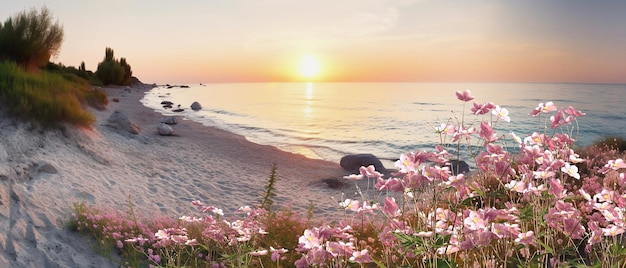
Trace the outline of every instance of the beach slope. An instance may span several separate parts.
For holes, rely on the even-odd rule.
[[[141,97],[152,87],[144,85],[124,88],[104,88],[110,100],[106,110],[93,110],[97,122],[89,129],[67,126],[63,129],[47,130],[0,115],[0,231],[0,267],[119,267],[116,263],[95,253],[90,240],[68,230],[67,224],[74,203],[79,202],[126,211],[130,200],[138,214],[153,217],[158,215],[176,218],[182,215],[199,214],[190,204],[194,199],[219,207],[228,212],[245,205],[256,206],[267,182],[273,162],[278,165],[275,204],[305,211],[311,201],[315,206],[316,217],[330,217],[337,213],[335,198],[340,198],[341,191],[328,188],[323,179],[340,178],[346,174],[337,163],[308,159],[300,155],[285,152],[272,147],[251,143],[241,136],[180,118],[174,126],[175,136],[159,136],[157,129],[163,116],[140,104]],[[138,135],[111,126],[107,119],[116,111],[124,113],[140,130]]]

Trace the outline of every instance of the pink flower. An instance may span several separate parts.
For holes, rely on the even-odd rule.
[[[342,177],[345,179],[354,181],[359,180],[361,180],[365,177],[362,175],[351,174],[347,176]]]
[[[582,197],[589,202],[593,201],[592,200],[592,199],[591,195],[582,189],[579,189],[579,192]]]
[[[461,250],[458,246],[454,245],[450,245],[442,247],[441,247],[437,249],[437,253],[441,255],[447,255],[455,253]]]
[[[508,110],[505,108],[501,108],[500,106],[496,105],[494,111],[493,109],[492,114],[497,116],[498,118],[507,122],[510,122],[510,119]]]
[[[460,174],[456,176],[449,176],[447,181],[445,183],[448,185],[455,186],[453,187],[458,187],[465,183],[465,181],[464,174]]]
[[[625,229],[622,227],[620,227],[612,224],[602,229],[604,235],[607,236],[615,236],[621,234],[625,232]]]
[[[326,244],[326,251],[332,255],[334,257],[336,257],[340,255],[352,255],[352,254],[354,250],[354,246],[352,242],[348,242],[340,241],[335,242],[327,241]]]
[[[492,224],[492,226],[491,231],[499,238],[507,237],[510,238],[517,238],[520,232],[520,228],[518,224],[512,224],[508,223],[504,222],[506,223],[496,223]]]
[[[529,245],[533,245],[537,242],[535,242],[534,232],[533,231],[529,231],[525,233],[519,233],[516,239],[515,240],[516,243],[522,244],[527,246]]]
[[[581,223],[581,212],[577,209],[570,203],[564,202],[561,200],[557,200],[553,208],[549,209],[547,214],[544,216],[545,220],[549,227],[554,228],[567,235],[575,239],[581,239],[585,232],[585,230]]]
[[[272,252],[272,260],[273,262],[277,262],[280,258],[280,254],[287,253],[289,250],[283,248],[275,249],[274,247],[270,246],[270,252]]]
[[[388,216],[393,218],[401,215],[400,211],[398,208],[398,206],[394,198],[390,197],[386,197],[384,201],[384,203],[383,212],[388,215]]]
[[[573,150],[570,149],[571,153],[569,156],[569,161],[573,163],[581,163],[585,161],[584,159],[580,158],[580,156],[579,155],[574,153]]]
[[[570,176],[579,180],[580,180],[580,175],[578,172],[578,167],[574,165],[570,165],[569,163],[564,163],[564,165],[561,169],[562,172],[566,173]]]
[[[586,115],[586,114],[580,111],[575,110],[572,106],[567,106],[569,107],[565,110],[565,114],[566,113],[573,116],[578,117],[578,116],[582,116]]]
[[[566,197],[566,192],[567,192],[559,179],[555,179],[553,178],[548,180],[549,186],[550,186],[548,192],[548,193],[553,195],[557,198],[562,198]]]
[[[566,122],[562,120],[562,114],[561,112],[557,112],[556,114],[550,117],[550,123],[551,121],[550,128],[555,129],[565,124]]]
[[[370,255],[369,256],[369,251],[366,249],[359,251],[358,250],[353,252],[351,257],[348,259],[352,262],[361,263],[371,263],[372,261],[372,259]]]
[[[397,178],[391,178],[386,180],[381,178],[378,178],[375,187],[380,191],[385,190],[389,190],[397,192],[401,192],[404,191],[404,187],[401,181]]]
[[[376,204],[370,205],[369,202],[365,201],[363,201],[362,205],[359,209],[358,207],[357,213],[361,214],[362,213],[373,213],[375,212],[373,211],[378,209],[378,204]]]
[[[535,132],[529,136],[524,139],[524,143],[529,144],[538,145],[542,146],[545,141],[545,136],[544,134],[540,134],[536,132]]]
[[[509,183],[505,184],[505,187],[519,193],[525,193],[527,190],[527,183],[523,181],[511,180]]]
[[[359,170],[361,174],[362,175],[367,177],[368,178],[378,178],[382,177],[382,174],[376,171],[374,166],[373,165],[369,165],[368,167],[361,166]]]
[[[310,249],[316,248],[320,247],[320,243],[321,241],[319,236],[319,232],[313,231],[309,229],[306,229],[303,235],[299,237],[299,244],[301,244],[303,248]]]
[[[596,221],[590,221],[588,224],[589,229],[591,232],[591,234],[587,243],[591,245],[599,243],[602,241],[602,236],[603,230],[601,229]]]
[[[479,133],[480,137],[484,139],[486,144],[487,143],[493,142],[497,140],[497,138],[496,134],[491,125],[487,122],[482,121],[480,127],[480,131]]]
[[[557,107],[552,103],[554,102],[547,102],[544,104],[545,103],[541,103],[529,114],[532,116],[536,116],[540,113],[546,113],[557,110]]]
[[[252,256],[263,256],[268,254],[268,250],[262,249],[261,249],[248,253]]]
[[[487,222],[483,213],[479,211],[470,211],[468,216],[464,220],[464,226],[471,230],[480,230],[486,228],[486,224]]]
[[[602,173],[605,174],[607,173],[609,169],[616,170],[626,168],[626,164],[623,159],[617,159],[613,160],[609,160],[608,162],[601,170]]]
[[[471,96],[471,92],[470,90],[467,90],[463,91],[457,91],[456,94],[457,98],[462,101],[467,102],[473,100],[474,98],[475,97]]]
[[[536,179],[546,179],[554,177],[556,175],[554,172],[550,171],[542,170],[544,171],[537,171],[533,172]]]
[[[439,126],[441,127],[435,127],[435,130],[439,133],[440,133],[444,135],[453,135],[455,132],[455,126],[451,124],[447,124],[443,123]]]
[[[360,202],[357,200],[347,199],[342,202],[339,203],[339,205],[347,210],[355,211],[355,212],[359,210],[360,208]]]
[[[510,134],[513,139],[517,144],[521,146],[523,144],[522,139],[513,132],[510,132]]]
[[[605,188],[601,192],[594,195],[594,199],[598,202],[606,202],[613,203],[614,198],[616,195],[617,194],[613,191]]]
[[[481,115],[489,113],[490,110],[496,107],[493,103],[489,102],[487,102],[483,104],[482,105],[477,103],[473,103],[473,107],[471,108],[471,112],[476,115]]]
[[[601,211],[603,215],[608,222],[616,223],[620,225],[623,225],[624,221],[623,223],[624,216],[620,208],[616,207],[610,207],[606,209],[602,211]]]
[[[459,125],[459,126],[456,132],[454,133],[452,142],[457,142],[459,139],[464,138],[466,139],[464,140],[470,140],[470,135],[476,132],[476,129],[473,127],[468,128],[470,129],[465,128],[463,125]]]

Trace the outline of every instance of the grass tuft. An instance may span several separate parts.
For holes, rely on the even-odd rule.
[[[0,62],[0,100],[9,115],[17,117],[23,120],[36,122],[46,126],[55,126],[62,122],[66,122],[80,126],[90,126],[95,120],[92,114],[82,108],[84,104],[90,104],[96,106],[103,106],[107,104],[106,94],[100,91],[93,90],[86,80],[72,74],[61,74],[45,71],[37,73],[28,73],[13,63],[7,62]]]

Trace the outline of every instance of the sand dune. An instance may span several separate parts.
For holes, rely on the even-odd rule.
[[[311,200],[315,203],[317,217],[332,217],[338,213],[334,198],[340,198],[341,190],[330,189],[321,180],[331,178],[341,178],[345,173],[337,163],[308,159],[302,156],[281,151],[272,147],[250,143],[243,137],[183,119],[173,126],[176,136],[158,136],[157,129],[162,116],[141,105],[140,100],[150,87],[141,85],[131,88],[105,88],[110,98],[119,98],[119,102],[111,102],[105,111],[92,111],[97,118],[92,130],[68,126],[63,130],[42,130],[6,117],[0,117],[0,231],[0,267],[116,267],[115,263],[94,253],[89,240],[67,230],[66,225],[73,203],[83,200],[90,204],[111,207],[124,211],[130,198],[140,215],[162,215],[175,217],[196,212],[190,204],[193,199],[231,211],[240,206],[257,204],[274,162],[278,164],[277,203],[305,211]],[[107,119],[116,109],[125,113],[141,128],[140,134],[134,135],[108,126]]]

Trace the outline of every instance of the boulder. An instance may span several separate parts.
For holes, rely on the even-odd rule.
[[[454,175],[455,176],[459,174],[466,174],[470,172],[470,168],[468,164],[464,161],[460,160],[450,160],[450,170],[453,176]]]
[[[161,121],[161,123],[164,123],[168,125],[176,125],[178,123],[177,120],[176,116],[168,116],[170,117],[163,118]]]
[[[48,163],[43,162],[38,165],[37,170],[38,172],[52,174],[57,174],[58,172],[56,168],[50,164]]]
[[[158,127],[158,131],[159,135],[164,136],[169,136],[173,135],[174,132],[172,128],[168,125],[164,123],[160,123],[160,124]]]
[[[202,106],[196,101],[192,103],[191,108],[192,110],[197,111],[202,109]]]
[[[163,101],[159,104],[164,105],[170,105],[170,106],[174,104],[173,102],[169,101]]]
[[[358,173],[361,166],[366,166],[373,165],[378,172],[382,173],[386,173],[387,171],[380,160],[375,156],[371,154],[354,154],[350,155],[347,155],[341,158],[340,163],[341,167],[345,170],[354,173]]]
[[[107,121],[107,125],[113,128],[131,133],[132,134],[139,134],[140,132],[140,128],[133,122],[132,122],[124,112],[117,110],[111,114]]]

